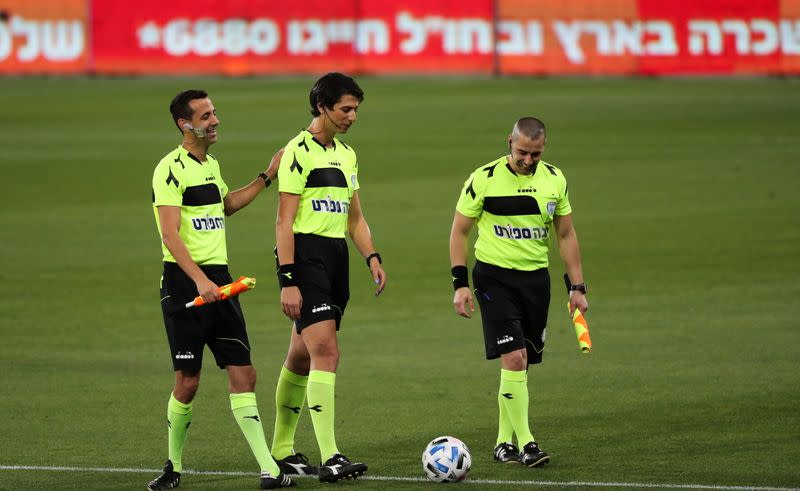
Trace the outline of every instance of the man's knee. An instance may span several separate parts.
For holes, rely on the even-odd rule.
[[[504,369],[514,371],[523,371],[527,369],[527,353],[525,349],[520,349],[501,355],[502,365]]]
[[[180,370],[176,372],[176,378],[175,387],[173,392],[176,399],[183,403],[188,403],[192,401],[196,394],[199,387],[200,376],[200,372],[190,372]]]
[[[255,369],[251,364],[246,366],[229,366],[227,369],[229,377],[229,390],[231,393],[254,392],[257,379],[257,375]]]

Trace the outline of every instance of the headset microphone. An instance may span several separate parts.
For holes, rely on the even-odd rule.
[[[327,112],[327,111],[324,106],[322,108],[324,113],[331,123],[339,129],[342,130],[343,128],[338,124],[331,119]]]

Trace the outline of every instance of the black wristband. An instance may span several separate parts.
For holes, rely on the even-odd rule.
[[[377,258],[379,262],[379,264],[382,264],[382,259],[379,253],[375,252],[366,257],[366,264],[369,269],[370,267],[370,262],[372,258]]]
[[[272,181],[266,173],[262,172],[257,175],[264,181],[264,187],[266,188],[270,186]]]
[[[469,287],[468,274],[468,270],[466,266],[454,266],[451,270],[452,279],[454,290],[464,287]]]
[[[279,283],[281,287],[298,286],[298,280],[297,278],[295,264],[286,264],[278,266],[277,274]]]

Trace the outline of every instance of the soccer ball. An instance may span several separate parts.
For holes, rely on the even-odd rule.
[[[460,440],[450,436],[443,436],[434,439],[428,444],[422,455],[422,467],[429,480],[442,483],[457,482],[464,480],[471,467],[471,457],[468,447]]]

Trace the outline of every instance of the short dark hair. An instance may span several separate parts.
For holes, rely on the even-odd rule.
[[[190,101],[197,99],[202,99],[208,97],[208,93],[204,90],[200,89],[187,89],[177,94],[170,103],[170,112],[177,127],[178,125],[178,119],[191,119],[193,115],[193,111],[190,106]]]
[[[331,109],[344,95],[352,95],[361,103],[364,98],[364,93],[355,80],[348,76],[338,72],[330,72],[318,79],[312,88],[309,95],[309,100],[311,108],[311,114],[315,117],[321,114],[317,106],[320,104],[324,107]]]

